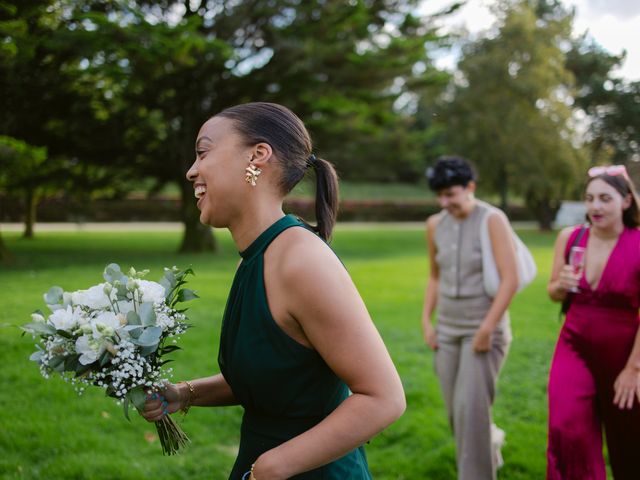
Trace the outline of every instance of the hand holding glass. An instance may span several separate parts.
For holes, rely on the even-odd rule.
[[[572,272],[580,278],[582,274],[584,268],[585,256],[585,248],[577,246],[573,246],[570,251],[569,258],[569,265],[572,266]],[[580,292],[579,288],[577,286],[570,288],[569,292],[578,293]]]

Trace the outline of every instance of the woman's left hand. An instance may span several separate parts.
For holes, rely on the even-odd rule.
[[[492,330],[488,328],[483,325],[481,325],[476,332],[473,339],[472,347],[475,353],[479,353],[486,352],[490,350],[491,344],[491,336]]]
[[[613,403],[621,409],[631,409],[633,406],[635,396],[640,403],[640,369],[632,366],[626,366],[618,376],[614,384],[614,391],[615,393]]]

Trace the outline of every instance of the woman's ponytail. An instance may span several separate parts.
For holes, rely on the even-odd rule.
[[[323,159],[318,158],[313,155],[309,158],[310,167],[314,169],[316,178],[315,210],[317,226],[312,227],[324,241],[330,241],[333,229],[336,222],[338,207],[338,179],[336,171],[331,163]]]

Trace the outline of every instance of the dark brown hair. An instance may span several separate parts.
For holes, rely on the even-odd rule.
[[[278,104],[262,102],[254,102],[234,106],[224,110],[215,116],[232,119],[236,129],[246,140],[247,144],[267,143],[271,146],[283,172],[280,184],[283,194],[287,195],[304,176],[308,168],[314,168],[316,177],[316,188],[315,207],[317,226],[310,226],[322,238],[327,241],[331,238],[332,231],[336,221],[338,205],[338,183],[336,171],[331,163],[312,154],[313,148],[311,138],[302,121],[291,110]]]
[[[631,203],[629,207],[623,211],[622,220],[623,218],[623,223],[626,227],[633,228],[640,226],[640,214],[638,197],[633,183],[623,175],[615,175],[601,174],[588,179],[587,186],[594,180],[599,179],[603,181],[614,188],[623,198],[630,194],[631,198]]]

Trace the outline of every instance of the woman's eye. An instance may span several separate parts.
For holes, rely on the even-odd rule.
[[[197,150],[196,153],[198,157],[202,157],[206,152],[207,151],[201,150]]]

